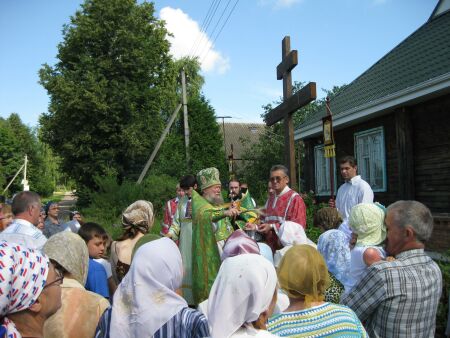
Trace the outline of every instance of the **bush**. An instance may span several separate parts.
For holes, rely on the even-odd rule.
[[[327,205],[323,203],[317,204],[314,193],[312,191],[302,194],[302,197],[305,203],[306,207],[307,227],[305,232],[306,232],[307,237],[315,243],[317,243],[318,239],[322,232],[320,228],[314,226],[313,223],[314,214],[320,209]]]
[[[89,201],[89,206],[81,209],[81,211],[87,221],[91,221],[96,222],[103,226],[108,233],[115,239],[122,234],[120,215],[125,208],[137,200],[146,200],[153,203],[155,215],[155,225],[151,232],[159,232],[160,224],[163,214],[163,209],[165,202],[175,196],[175,189],[177,182],[175,178],[166,175],[150,176],[143,181],[141,185],[137,185],[135,181],[124,181],[120,184],[114,176],[96,177],[95,180],[98,190],[94,192],[85,190],[79,192],[79,197]]]

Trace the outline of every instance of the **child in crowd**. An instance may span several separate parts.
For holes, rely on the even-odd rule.
[[[91,222],[86,222],[80,229],[78,233],[83,239],[88,247],[89,257],[89,263],[88,274],[85,288],[102,296],[109,299],[109,291],[106,271],[102,265],[94,260],[102,257],[105,251],[105,241],[104,239],[107,234],[106,232],[99,224]]]
[[[369,203],[362,203],[352,207],[349,219],[349,225],[356,237],[356,242],[355,246],[351,251],[350,274],[350,279],[349,284],[346,288],[346,293],[352,289],[365,275],[369,266],[378,261],[386,259],[386,253],[382,245],[386,237],[386,227],[384,222],[385,216],[385,211],[381,205]]]
[[[108,260],[108,257],[107,252],[108,252],[111,245],[112,240],[108,234],[105,234],[103,238],[104,242],[104,253],[100,258],[96,258],[93,260],[101,264],[104,268],[106,272],[109,292],[110,296],[110,299],[112,299],[114,293],[117,287],[117,285],[114,280],[112,276],[112,273],[111,264]]]

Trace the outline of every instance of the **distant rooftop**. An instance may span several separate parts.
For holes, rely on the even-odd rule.
[[[249,145],[243,146],[242,139],[248,140],[249,144],[253,144],[259,141],[259,136],[264,130],[265,125],[258,123],[225,123],[225,140],[226,154],[228,157],[231,153],[231,145],[233,145],[233,158],[242,158],[245,148],[248,148]],[[219,127],[222,134],[223,132],[223,125],[219,123]]]

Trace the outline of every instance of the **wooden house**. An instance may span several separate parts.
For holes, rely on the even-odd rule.
[[[420,201],[429,207],[435,217],[435,227],[431,249],[446,250],[450,245],[450,142],[450,0],[441,0],[425,23],[341,91],[331,102],[336,150],[336,165],[340,156],[353,155],[358,161],[358,173],[374,188],[375,200],[385,205],[401,199],[412,199]],[[302,161],[304,190],[313,190],[321,200],[327,200],[330,195],[329,162],[323,157],[322,119],[326,114],[324,109],[305,121],[295,133],[295,139],[304,141],[306,159]],[[336,188],[343,182],[335,164]]]

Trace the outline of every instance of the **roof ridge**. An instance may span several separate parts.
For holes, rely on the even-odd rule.
[[[406,58],[417,57],[417,53],[426,52],[418,48],[413,48],[413,43],[416,39],[419,44],[429,43],[434,43],[434,41],[428,41],[423,42],[423,34],[429,34],[430,29],[437,26],[436,35],[442,38],[442,30],[447,28],[446,24],[442,29],[442,20],[450,20],[450,11],[446,11],[432,20],[428,20],[415,30],[383,56],[357,77],[331,99],[330,102],[332,108],[334,101],[338,106],[336,116],[350,108],[346,106],[346,96],[353,92],[360,93],[365,89],[365,95],[356,98],[352,104],[355,107],[390,94],[390,90],[398,91],[400,88],[394,84],[389,88],[387,93],[376,89],[376,85],[379,85],[379,81],[374,84],[373,79],[378,80],[379,77],[386,73],[386,69],[397,71],[399,66],[402,67],[400,60]],[[325,113],[325,106],[313,113],[299,127],[308,125],[316,120]],[[365,85],[363,84],[369,81],[372,87],[357,88]],[[437,75],[431,71],[425,74],[434,77]],[[431,68],[433,66],[432,60],[430,61]],[[400,73],[405,70],[401,68]],[[367,92],[367,88],[372,89]],[[378,98],[377,94],[382,94]],[[416,84],[423,82],[422,80]],[[447,66],[444,63],[443,67]]]

